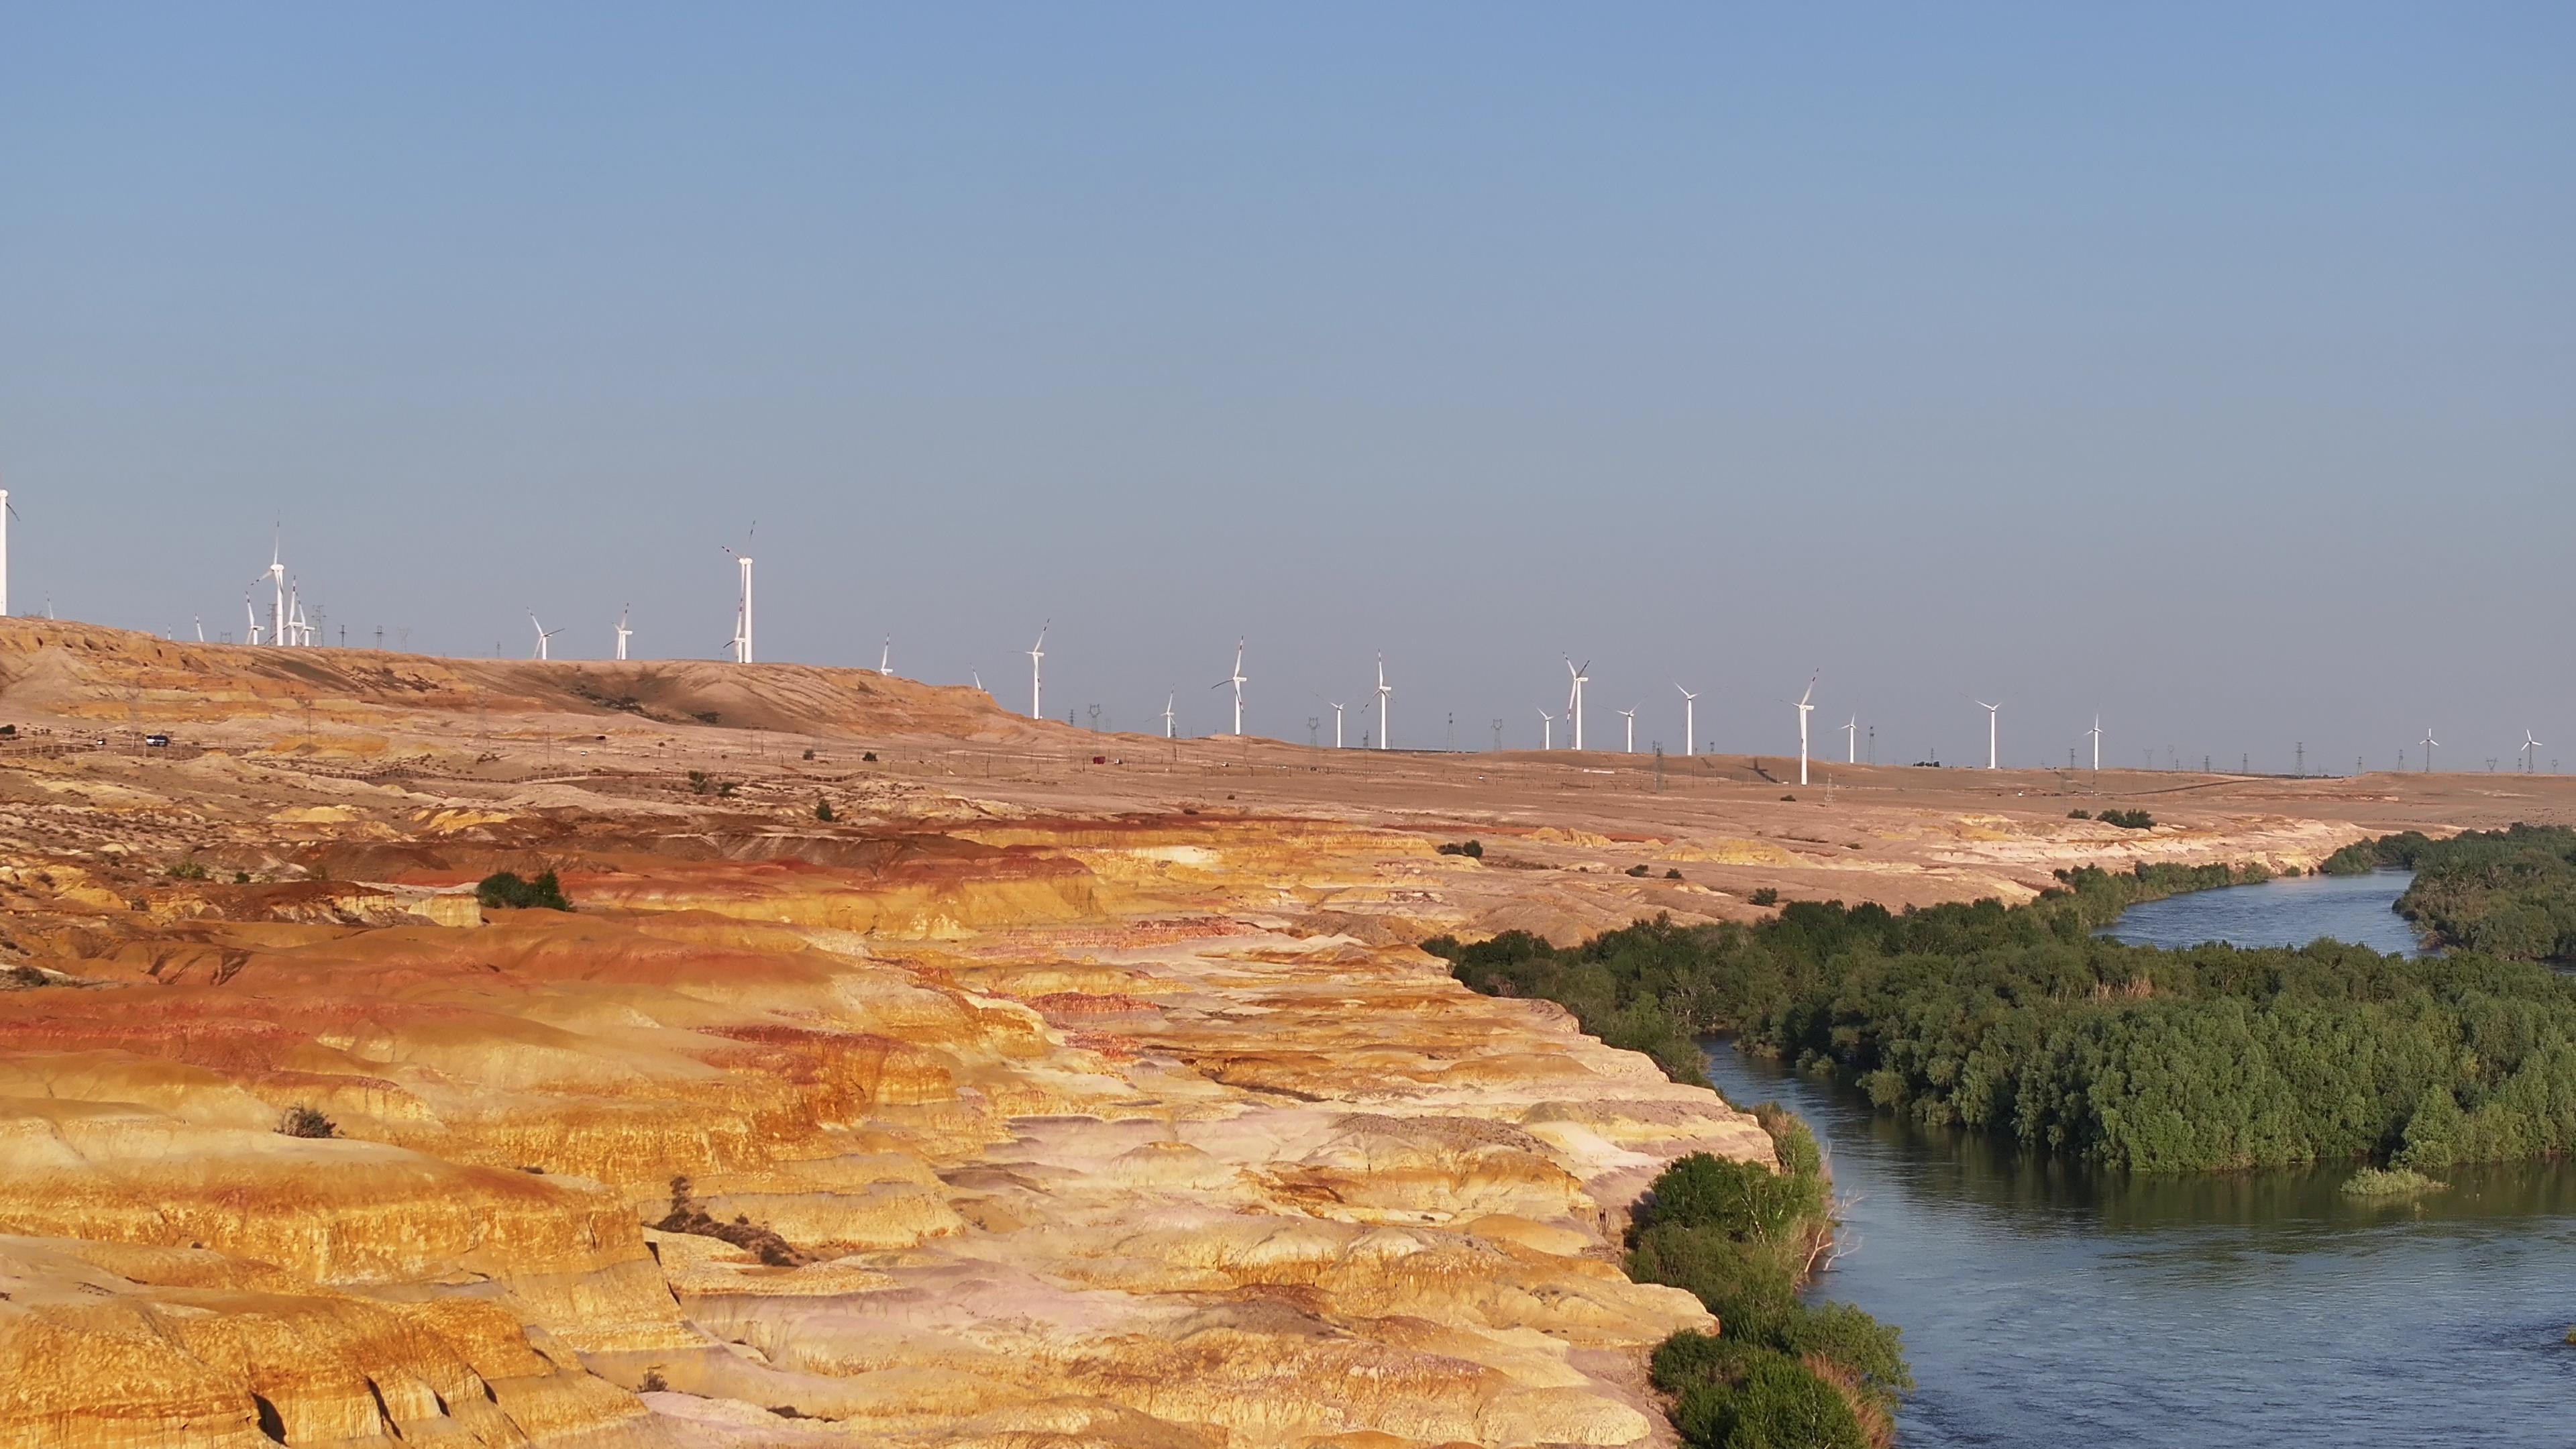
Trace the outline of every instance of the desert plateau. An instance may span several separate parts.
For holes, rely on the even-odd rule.
[[[1008,716],[979,691],[799,665],[520,663],[186,645],[100,626],[0,620],[0,1064],[0,1442],[71,1446],[868,1444],[1150,1449],[1670,1443],[1643,1356],[1677,1329],[1717,1327],[1687,1292],[1628,1281],[1615,1246],[1632,1201],[1663,1164],[1689,1151],[1768,1162],[1772,1144],[1743,1109],[1584,1036],[1561,1007],[1470,993],[1419,942],[1519,928],[1562,943],[1641,918],[1755,920],[1754,891],[1895,905],[2032,896],[2063,866],[2222,861],[2305,867],[2382,831],[2566,817],[2572,787],[2547,776],[2282,780],[2113,771],[2101,797],[2155,807],[2148,832],[2066,818],[2089,775],[1828,766],[1812,789],[1782,788],[1776,761],[1560,752],[1444,755],[1099,734]],[[573,910],[486,908],[476,883],[553,871]]]

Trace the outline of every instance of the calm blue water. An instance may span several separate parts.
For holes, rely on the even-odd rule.
[[[2576,1349],[2559,1341],[2576,1317],[2576,1172],[2563,1164],[2455,1171],[2449,1192],[2378,1206],[2337,1193],[2348,1168],[2169,1178],[2115,1176],[2041,1162],[1976,1138],[1904,1127],[1825,1079],[1794,1074],[1715,1044],[1711,1078],[1737,1103],[1777,1099],[1798,1110],[1826,1143],[1845,1210],[1847,1255],[1818,1282],[1820,1296],[1850,1300],[1903,1328],[1920,1390],[1898,1416],[1905,1446],[2295,1446],[2576,1445]],[[2284,881],[2157,902],[2156,940],[2270,942],[2351,933],[2322,919],[2377,927],[2404,878]]]
[[[2422,954],[2422,947],[2412,927],[2391,908],[2411,880],[2411,871],[2381,870],[2358,876],[2308,876],[2280,879],[2258,886],[2196,892],[2133,906],[2101,933],[2132,944],[2173,948],[2220,940],[2246,946],[2300,946],[2324,936],[2390,953]]]

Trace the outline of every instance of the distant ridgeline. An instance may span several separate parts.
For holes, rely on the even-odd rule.
[[[2417,873],[2395,908],[2439,945],[2519,960],[2576,962],[2576,829],[2516,824],[2505,831],[2473,832],[2438,841],[2412,831],[2340,850],[2319,867],[2328,874],[2356,874],[2381,866],[2403,866]]]
[[[2457,1162],[2554,1156],[2576,1146],[2576,976],[2471,949],[2420,961],[2329,942],[2301,949],[2160,949],[2125,945],[2091,934],[2134,901],[2265,877],[2259,869],[2148,867],[2117,875],[2089,867],[2058,873],[2062,884],[2020,908],[1989,901],[1906,910],[1794,902],[1763,923],[1680,927],[1660,917],[1561,950],[1518,931],[1467,946],[1445,937],[1425,944],[1477,991],[1558,1001],[1603,1041],[1649,1053],[1677,1080],[1700,1081],[1697,1036],[1731,1030],[1745,1049],[1835,1071],[1889,1111],[2008,1137],[2030,1148],[2124,1170],[2172,1172],[2369,1159],[2429,1171]],[[2519,855],[2487,862],[2474,844],[2422,841],[2429,852],[2453,851],[2472,879],[2576,881],[2570,832],[2510,831],[2492,840],[2558,843],[2547,867]],[[2516,907],[2533,904],[2499,886],[2446,888],[2431,855],[2419,855],[2421,910],[2447,938],[2487,915],[2445,916],[2477,888]]]

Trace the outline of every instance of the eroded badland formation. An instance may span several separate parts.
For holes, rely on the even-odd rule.
[[[2057,774],[1831,768],[1833,790],[1782,788],[1779,760],[1666,761],[1596,754],[1413,756],[1095,735],[1006,716],[978,692],[802,666],[520,664],[188,646],[87,626],[0,620],[0,868],[0,1322],[0,1442],[76,1445],[799,1444],[1192,1446],[1639,1443],[1667,1435],[1641,1379],[1644,1350],[1705,1314],[1682,1292],[1628,1283],[1611,1248],[1626,1204],[1663,1161],[1686,1150],[1768,1154],[1748,1116],[1579,1035],[1555,1007],[1470,995],[1412,942],[1518,926],[1569,939],[1646,914],[1752,919],[1751,890],[1903,903],[2032,890],[2058,865],[2140,859],[2312,861],[2378,829],[2564,815],[2552,780],[2220,781],[2140,773],[2105,785],[2168,822],[2144,834],[2073,820]],[[555,869],[578,910],[481,910],[471,886],[491,871]],[[295,1107],[337,1124],[330,1139],[280,1132]],[[1473,836],[1481,862],[1434,850]]]

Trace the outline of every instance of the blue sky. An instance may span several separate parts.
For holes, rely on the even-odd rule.
[[[12,607],[158,630],[230,629],[280,518],[292,566],[354,643],[380,624],[435,652],[526,652],[533,607],[565,656],[605,654],[618,607],[634,604],[638,653],[714,656],[731,632],[731,544],[757,520],[764,656],[871,665],[887,632],[904,673],[990,683],[1023,707],[1029,637],[1051,617],[1049,702],[1141,729],[1176,690],[1184,729],[1221,728],[1219,678],[1245,635],[1252,728],[1294,738],[1389,656],[1399,744],[1537,740],[1536,706],[1562,703],[1564,653],[1592,660],[1595,741],[1641,700],[1640,742],[1681,743],[1676,678],[1702,691],[1699,732],[1731,750],[1793,747],[1789,697],[1820,667],[1819,717],[1878,725],[1882,761],[1980,752],[1983,698],[2004,697],[2007,759],[2061,759],[2099,708],[2117,760],[2143,751],[2388,764],[2431,723],[2459,766],[2576,729],[2565,550],[2576,533],[2576,151],[2576,10],[2542,6],[1745,8],[1385,7],[341,7],[0,9],[0,474],[17,502]]]

